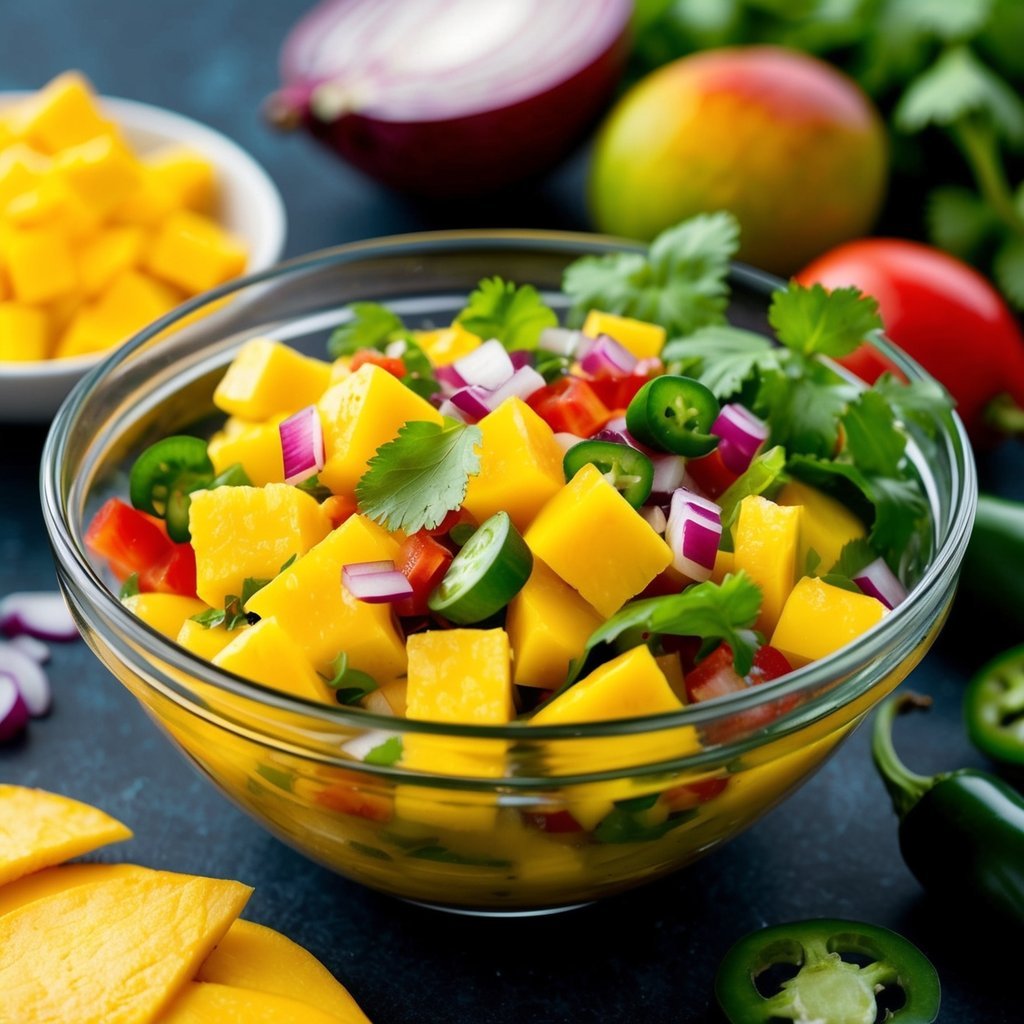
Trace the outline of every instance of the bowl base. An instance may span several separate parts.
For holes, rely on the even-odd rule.
[[[505,910],[497,909],[477,910],[454,907],[445,905],[399,897],[404,902],[428,909],[463,916],[489,918],[525,918],[556,915],[589,906],[595,901],[590,901],[553,907],[524,910]]]

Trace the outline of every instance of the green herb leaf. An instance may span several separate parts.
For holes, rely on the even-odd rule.
[[[1005,242],[996,253],[993,264],[993,274],[999,287],[1009,300],[1019,309],[1024,310],[1024,236],[1014,235]]]
[[[392,766],[400,760],[403,754],[403,739],[399,736],[392,736],[377,746],[370,749],[363,759],[365,763],[387,767]]]
[[[191,621],[195,621],[207,629],[215,628],[221,625],[224,621],[225,617],[225,613],[223,609],[217,609],[211,608],[190,617]]]
[[[557,326],[557,316],[543,301],[535,288],[529,285],[520,286],[496,276],[480,280],[476,290],[470,294],[467,307],[456,318],[462,326],[484,339],[497,338],[507,349],[530,349],[535,347],[540,334],[545,328]]]
[[[773,294],[768,317],[779,339],[787,348],[805,355],[820,354],[833,357],[840,357],[855,351],[871,331],[880,329],[882,325],[876,300],[852,287],[834,289],[830,292],[817,283],[807,287],[791,282],[788,287]]]
[[[361,512],[391,531],[401,530],[407,533],[436,527],[448,512],[460,507],[465,496],[469,478],[480,471],[480,457],[475,449],[483,442],[480,428],[447,420],[444,426],[424,421],[409,421],[401,428],[397,437],[379,448],[357,486],[356,495]]]
[[[995,235],[1001,233],[1001,223],[997,214],[984,199],[967,189],[956,187],[945,187],[934,190],[929,196],[926,213],[930,238],[936,245],[967,261],[977,259],[983,249]]]
[[[128,598],[140,594],[139,583],[139,576],[137,572],[129,575],[122,584],[119,591],[119,599],[123,601]]]
[[[721,510],[721,521],[724,530],[730,528],[737,517],[740,504],[745,497],[764,494],[777,482],[783,473],[786,463],[786,452],[782,446],[776,446],[763,452],[753,459],[750,465],[727,489],[718,499]]]
[[[411,336],[407,336],[393,343],[399,351],[406,368],[406,373],[401,379],[402,383],[421,397],[429,399],[440,390],[440,386],[434,375],[434,367],[420,345],[416,343]]]
[[[840,552],[838,559],[829,571],[829,575],[837,575],[850,579],[878,557],[876,551],[865,538],[855,538],[844,545]]]
[[[243,602],[238,595],[229,595],[225,598],[224,623],[225,627],[228,631],[232,631],[244,625],[248,625],[248,618],[243,606]]]
[[[667,634],[725,641],[733,650],[737,671],[743,676],[750,670],[757,645],[755,637],[750,631],[759,613],[762,597],[761,588],[742,572],[726,576],[721,585],[709,581],[694,585],[678,594],[639,600],[628,604],[596,630],[588,640],[583,656],[573,664],[569,679],[570,684],[577,679],[588,654],[601,644],[609,644],[628,631],[650,635]]]
[[[326,486],[320,484],[317,473],[312,476],[294,485],[300,490],[308,494],[316,500],[321,503],[333,494]]]
[[[243,607],[247,604],[251,597],[262,589],[272,581],[268,578],[258,578],[246,577],[243,582],[241,597],[241,603]]]
[[[608,844],[635,843],[653,841],[664,837],[668,832],[694,818],[697,814],[696,809],[691,809],[674,814],[662,821],[652,822],[641,813],[637,813],[616,805],[596,827],[593,834],[596,842]]]
[[[936,433],[936,420],[947,419],[954,406],[952,398],[942,385],[933,380],[905,382],[890,373],[885,373],[872,385],[872,390],[885,400],[899,419],[907,423],[914,423],[919,429],[915,434],[920,444],[923,436],[930,436]]]
[[[351,312],[351,319],[337,327],[331,335],[327,344],[329,353],[335,358],[353,354],[360,349],[381,347],[389,341],[404,334],[405,328],[401,318],[380,304],[369,302],[357,302],[347,307]]]
[[[213,478],[206,486],[210,490],[225,486],[241,486],[252,487],[252,482],[241,463],[234,463]]]
[[[701,214],[665,231],[654,240],[646,256],[638,253],[618,253],[580,258],[567,268],[563,277],[563,289],[573,301],[569,322],[578,326],[591,308],[661,324],[671,336],[686,335],[705,325],[724,323],[729,291],[727,281],[730,260],[738,248],[740,225],[730,213],[719,212],[712,214]]]
[[[758,372],[779,368],[782,352],[763,335],[726,325],[708,325],[697,330],[687,337],[668,342],[660,355],[671,373],[694,377],[710,389],[721,402],[738,393],[744,384]]]
[[[327,685],[332,688],[339,703],[347,705],[358,705],[366,695],[378,689],[378,683],[368,674],[349,666],[347,653],[341,652],[330,665],[332,676],[326,679]]]
[[[906,445],[906,437],[896,426],[892,408],[883,396],[876,391],[864,391],[855,401],[851,402],[841,420],[845,431],[845,447],[854,464],[866,475],[900,476]]]

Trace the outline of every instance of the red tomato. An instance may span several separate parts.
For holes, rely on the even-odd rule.
[[[590,383],[579,378],[566,376],[540,389],[528,398],[527,402],[548,424],[556,432],[567,432],[582,437],[589,437],[603,427],[611,417],[610,411],[594,391]]]
[[[610,410],[625,410],[636,394],[650,378],[646,375],[640,374],[629,374],[631,375],[596,379],[588,381],[591,388],[604,405]]]
[[[142,592],[152,591],[196,597],[196,559],[194,549],[190,543],[177,543],[163,560],[139,572],[139,587]]]
[[[342,783],[333,783],[315,793],[313,802],[332,811],[364,818],[368,820],[383,823],[390,821],[393,815],[393,805],[391,800],[367,790],[365,782],[358,780],[349,785]]]
[[[158,525],[148,516],[116,498],[111,498],[96,512],[85,534],[85,544],[92,552],[106,560],[112,571],[122,581],[133,573],[142,573],[171,559],[174,546],[167,536],[162,524]]]
[[[701,780],[698,782],[685,784],[665,791],[661,796],[661,800],[668,806],[670,813],[691,809],[713,799],[719,795],[728,787],[729,778],[716,776]]]
[[[566,810],[554,812],[524,812],[523,817],[526,822],[536,828],[547,833],[558,834],[572,833],[583,831],[583,826]]]
[[[373,349],[360,349],[351,357],[350,368],[354,373],[361,365],[370,364],[377,366],[396,377],[400,379],[406,376],[407,370],[403,359],[396,357],[389,357]]]
[[[986,408],[994,397],[1007,393],[1018,406],[1024,406],[1024,338],[1011,312],[993,287],[980,273],[948,254],[919,243],[897,239],[862,239],[837,247],[809,264],[796,277],[803,285],[819,282],[828,288],[854,285],[876,298],[887,335],[945,385],[957,402],[959,412],[974,440],[991,440],[995,435],[986,420]],[[870,383],[890,367],[885,359],[865,346],[839,361]]]
[[[430,594],[443,578],[453,558],[451,552],[424,530],[412,535],[405,540],[396,559],[396,568],[406,576],[413,588],[413,594],[395,603],[395,612],[401,616],[425,615],[428,611],[427,601]]]
[[[726,466],[717,449],[702,458],[687,460],[686,469],[688,474],[706,496],[710,498],[717,498],[736,480],[738,475]]]

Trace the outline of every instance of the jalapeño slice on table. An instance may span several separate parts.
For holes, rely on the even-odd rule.
[[[586,464],[593,464],[601,472],[634,508],[639,508],[650,495],[654,476],[653,462],[642,452],[625,444],[602,440],[587,440],[574,445],[565,454],[563,461],[563,470],[567,481],[572,479]]]
[[[719,439],[709,432],[720,411],[716,397],[705,385],[694,379],[682,376],[663,375],[652,379],[639,390],[627,407],[626,420],[628,432],[640,442],[656,449],[688,457],[705,456],[717,446]]]
[[[532,554],[506,512],[502,511],[491,516],[474,532],[454,558],[441,582],[429,596],[428,605],[432,611],[459,625],[479,622],[498,612],[518,593],[528,579],[532,569]]]
[[[964,711],[968,732],[972,741],[983,753],[1005,764],[1024,768],[1024,644],[1003,653],[985,665],[974,675],[965,692]]]

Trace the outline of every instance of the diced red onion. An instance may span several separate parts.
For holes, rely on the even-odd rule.
[[[515,370],[521,369],[525,367],[533,367],[532,358],[529,350],[520,349],[509,351],[509,357]]]
[[[12,638],[8,641],[9,646],[16,648],[29,657],[38,664],[45,664],[50,660],[51,652],[48,646],[41,641],[27,634],[23,634]]]
[[[672,567],[694,581],[702,581],[710,578],[714,566],[722,532],[720,508],[712,502],[680,487],[673,495],[665,532],[665,537],[673,555]]]
[[[639,511],[642,516],[659,535],[664,534],[667,528],[667,518],[664,511],[659,505],[642,507]]]
[[[652,493],[670,495],[680,488],[685,488],[688,476],[686,470],[686,460],[682,457],[670,454],[653,456],[651,460],[654,467],[654,472],[652,484]]]
[[[455,404],[450,398],[445,398],[439,403],[438,408],[441,415],[447,417],[463,422],[467,422],[467,417]]]
[[[467,385],[477,385],[490,389],[496,389],[513,375],[515,368],[508,352],[502,344],[495,339],[490,339],[454,363],[455,369]]]
[[[606,441],[624,445],[639,450],[639,446],[627,432],[611,429],[606,426],[591,436],[590,440]]]
[[[407,577],[396,569],[393,561],[383,561],[347,564],[342,569],[342,580],[345,587],[354,597],[366,603],[390,603],[412,595],[413,589]]]
[[[744,407],[736,403],[731,403],[723,406],[710,432],[720,438],[718,449],[723,462],[731,471],[738,474],[744,472],[761,449],[769,436],[769,428],[767,424]]]
[[[581,332],[568,329],[554,327],[556,328],[545,328],[541,333],[538,339],[537,347],[544,351],[568,358],[573,358],[577,353],[583,336]]]
[[[638,376],[651,377],[659,375],[663,373],[665,368],[661,359],[657,357],[648,357],[643,359],[638,360],[632,371],[634,375]]]
[[[18,736],[24,729],[27,724],[29,716],[28,710],[19,688],[12,677],[7,673],[0,671],[0,742],[8,741]]]
[[[31,716],[36,717],[43,715],[48,711],[51,703],[51,689],[46,673],[38,663],[21,650],[9,644],[0,644],[0,674],[5,675],[14,681]]]
[[[856,574],[852,579],[864,594],[879,599],[890,611],[907,598],[907,590],[882,558],[878,558]]]
[[[564,453],[573,447],[586,439],[568,432],[556,432],[553,437]]]
[[[78,639],[79,633],[61,594],[56,591],[41,592],[18,592],[10,594],[0,600],[0,631],[8,636],[26,634],[40,639],[54,641],[68,641]]]
[[[479,385],[468,385],[454,392],[449,400],[462,415],[463,419],[469,422],[473,422],[487,415],[491,410],[487,400],[491,393],[488,389]]]
[[[586,352],[579,357],[580,369],[596,378],[620,377],[631,375],[637,363],[637,358],[623,346],[608,335],[602,333],[589,345]]]
[[[325,453],[323,429],[317,408],[311,404],[280,423],[279,428],[284,467],[285,483],[290,484],[300,483],[321,470],[325,462]]]
[[[434,374],[435,378],[442,386],[443,393],[450,396],[455,391],[465,386],[467,382],[462,377],[454,365],[448,364],[434,368]]]
[[[510,378],[491,393],[486,402],[492,411],[496,410],[506,398],[515,397],[525,400],[545,386],[545,381],[542,375],[531,366],[523,366],[515,370]]]

